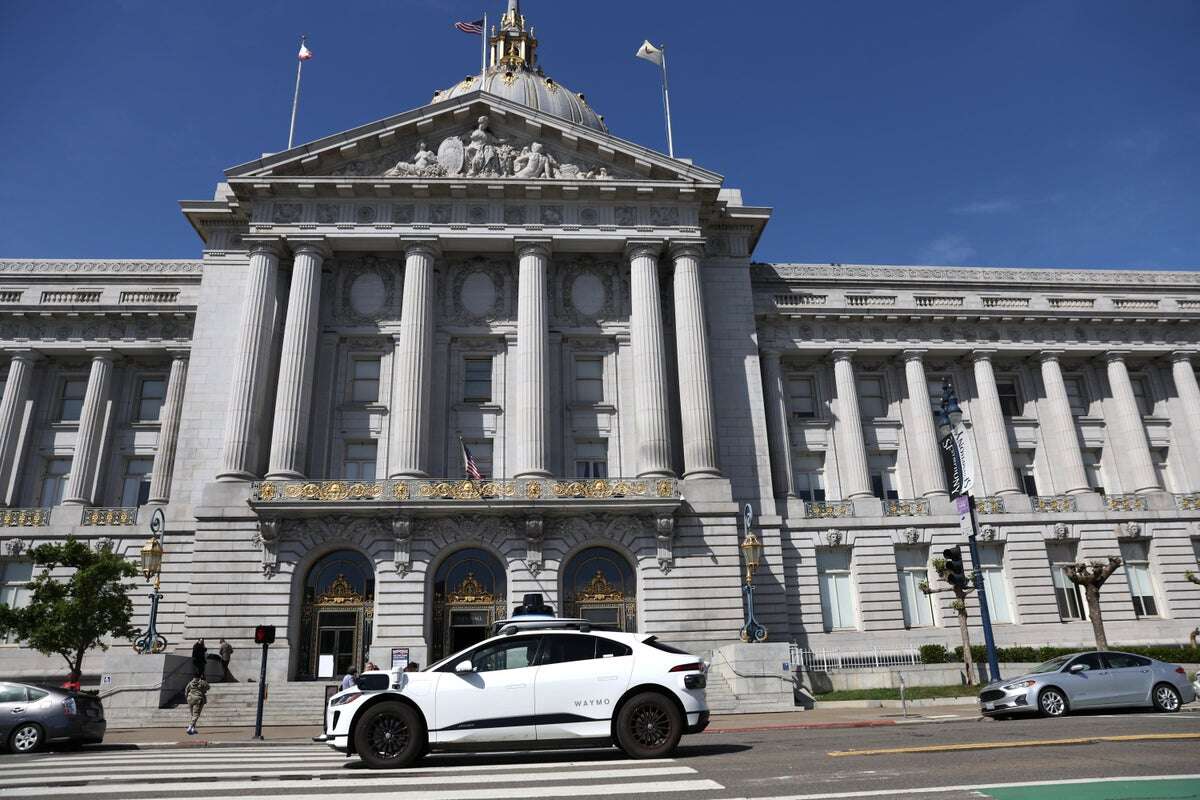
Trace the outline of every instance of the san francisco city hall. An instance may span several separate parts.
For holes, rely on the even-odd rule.
[[[491,68],[436,93],[428,105],[228,169],[211,199],[180,203],[203,248],[198,261],[0,261],[0,336],[5,364],[0,419],[0,602],[22,603],[34,544],[72,536],[137,558],[154,506],[167,517],[160,629],[183,654],[197,637],[233,642],[235,673],[256,674],[255,624],[279,626],[270,669],[276,681],[322,678],[404,647],[423,665],[476,640],[528,592],[540,592],[557,611],[644,632],[705,654],[736,640],[743,620],[740,509],[749,502],[766,552],[755,579],[757,612],[772,641],[851,651],[959,643],[952,596],[922,594],[931,559],[962,538],[937,453],[933,408],[946,378],[957,388],[978,457],[981,561],[999,644],[1089,644],[1093,637],[1080,592],[1063,577],[1062,564],[1120,554],[1125,565],[1102,589],[1103,614],[1113,643],[1180,643],[1200,620],[1200,588],[1184,580],[1200,558],[1200,272],[944,268],[754,262],[754,251],[772,210],[750,204],[716,172],[615,137],[586,99],[543,73],[532,28],[510,11],[491,38]],[[0,675],[60,674],[62,665],[12,643],[0,644]],[[464,442],[486,479],[464,479]],[[144,624],[147,602],[139,589],[136,622]]]

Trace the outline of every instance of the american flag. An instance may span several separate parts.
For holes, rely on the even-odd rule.
[[[302,39],[298,55],[298,60],[305,61],[312,59],[313,55],[312,51],[307,47],[306,42]]]
[[[466,22],[460,21],[455,23],[454,27],[458,30],[467,34],[482,35],[484,31],[485,20],[482,18],[472,22]]]
[[[459,439],[462,447],[465,473],[470,479],[478,481],[484,480],[484,477],[464,440]]]

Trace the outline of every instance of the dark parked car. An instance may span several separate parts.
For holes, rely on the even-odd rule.
[[[68,690],[0,681],[0,743],[14,753],[31,753],[49,742],[100,743],[107,729],[102,704],[98,698]]]

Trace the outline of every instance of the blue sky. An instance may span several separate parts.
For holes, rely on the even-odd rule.
[[[618,136],[666,151],[656,69],[632,56],[644,37],[668,43],[677,153],[726,176],[750,204],[775,207],[756,257],[776,261],[1170,268],[1200,268],[1200,3],[1193,0],[1007,0],[985,3],[950,0],[783,2],[525,0],[523,9],[541,41],[541,64],[557,81],[584,93]],[[298,33],[308,33],[316,58],[306,66],[297,141],[306,141],[422,105],[434,92],[478,69],[478,39],[453,31],[452,21],[499,15],[503,1],[393,0],[206,2],[0,0],[0,257],[198,257],[200,242],[178,212],[177,199],[209,198],[223,169],[285,146]]]

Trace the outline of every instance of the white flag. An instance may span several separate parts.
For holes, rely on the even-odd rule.
[[[302,42],[298,54],[298,60],[305,61],[312,59],[313,55],[304,42]]]
[[[662,50],[654,46],[646,39],[635,55],[639,58],[650,61],[660,66],[663,66],[663,54]]]

